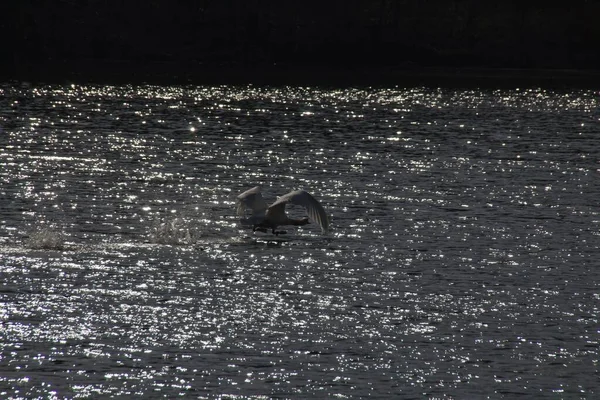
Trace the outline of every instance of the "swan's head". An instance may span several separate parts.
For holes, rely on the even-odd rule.
[[[297,219],[292,219],[290,220],[290,224],[298,226],[302,226],[308,224],[309,224],[309,220],[306,216],[305,218]]]
[[[303,218],[298,221],[298,225],[302,226],[303,225],[309,224],[309,220],[306,216],[305,218]]]

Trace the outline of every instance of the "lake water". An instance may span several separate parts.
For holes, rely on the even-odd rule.
[[[597,91],[568,89],[332,88],[328,87],[0,85],[0,398],[96,398],[100,397],[191,398],[592,398],[600,395],[600,208],[600,99]],[[269,202],[297,187],[313,193],[331,217],[331,231],[324,236],[315,224],[293,229],[273,240],[273,235],[241,229],[235,210],[236,195],[258,184]],[[290,213],[303,217],[302,208],[291,208]]]

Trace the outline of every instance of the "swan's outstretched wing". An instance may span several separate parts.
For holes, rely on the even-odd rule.
[[[266,210],[268,206],[264,200],[261,193],[261,188],[257,186],[253,188],[248,190],[237,196],[237,213],[239,217],[244,217],[247,209],[251,210],[253,216],[264,215]]]
[[[319,202],[309,193],[303,190],[296,190],[278,198],[269,208],[269,212],[273,209],[281,209],[282,212],[287,203],[293,204],[302,206],[306,208],[309,218],[313,221],[319,224],[323,232],[327,232],[329,225],[329,220],[325,211]]]

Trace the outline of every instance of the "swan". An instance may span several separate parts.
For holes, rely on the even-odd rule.
[[[295,219],[288,217],[285,212],[285,207],[288,203],[302,206],[306,209],[310,219],[319,224],[323,233],[327,232],[329,225],[329,220],[321,204],[309,193],[303,190],[298,190],[292,191],[280,197],[272,204],[269,207],[261,195],[261,187],[257,186],[244,192],[237,197],[237,213],[241,218],[242,224],[252,225],[254,231],[258,230],[265,232],[270,228],[275,235],[285,233],[285,231],[276,231],[277,226],[290,225],[294,225],[301,226],[309,223],[309,218]],[[244,218],[247,210],[251,210],[251,214],[249,218]]]

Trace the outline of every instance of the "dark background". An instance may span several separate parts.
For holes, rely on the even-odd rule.
[[[403,75],[532,75],[550,77],[595,77],[600,67],[600,1],[575,0],[557,3],[544,1],[418,0],[306,0],[302,1],[218,0],[179,1],[169,0],[132,1],[82,0],[13,0],[2,6],[1,24],[4,58],[1,70],[3,79],[37,80],[59,80],[213,82],[331,79],[361,80]]]

